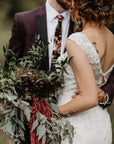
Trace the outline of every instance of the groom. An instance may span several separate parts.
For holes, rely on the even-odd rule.
[[[65,43],[66,39],[73,31],[74,24],[71,20],[70,18],[70,14],[66,7],[66,5],[64,3],[65,0],[47,0],[45,4],[42,6],[36,9],[30,11],[19,13],[18,12],[15,16],[14,23],[12,31],[12,36],[9,43],[9,48],[13,50],[16,53],[18,53],[19,57],[23,57],[23,56],[27,55],[28,48],[30,48],[33,44],[35,40],[35,35],[36,37],[39,33],[41,38],[45,45],[49,42],[47,54],[42,64],[42,68],[43,70],[47,70],[51,68],[51,57],[53,49],[54,38],[57,24],[58,24],[58,20],[59,21],[57,17],[58,15],[62,15],[63,19],[62,20],[62,33],[61,50],[61,54],[64,53],[65,49]],[[100,104],[102,107],[106,107],[110,105],[112,102],[112,101],[114,94],[114,69],[106,85],[102,87],[102,90],[99,89],[98,92],[99,97],[99,101],[102,101],[104,98],[104,94],[106,98],[105,102]],[[30,139],[29,141],[30,135],[29,137],[29,132],[28,129],[25,135],[26,139],[26,141],[24,142],[21,143],[23,144],[30,144]],[[105,94],[105,93],[109,95],[108,96],[106,95]]]

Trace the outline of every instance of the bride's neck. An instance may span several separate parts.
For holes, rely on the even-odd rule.
[[[90,28],[95,29],[102,29],[100,28],[105,26],[103,25],[102,24],[99,28],[99,24],[97,24],[94,22],[89,22],[85,23],[84,21],[84,25],[83,30],[90,29]]]

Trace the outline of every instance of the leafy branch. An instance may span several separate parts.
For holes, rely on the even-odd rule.
[[[0,67],[0,125],[3,130],[10,135],[10,139],[14,139],[20,144],[20,140],[24,140],[24,131],[25,133],[24,121],[29,122],[31,118],[31,114],[35,115],[34,114],[34,109],[31,105],[33,98],[36,98],[36,102],[37,106],[36,111],[37,116],[34,117],[32,127],[32,131],[36,133],[36,138],[44,143],[47,141],[51,144],[52,142],[59,143],[64,139],[67,138],[69,139],[69,143],[72,143],[73,128],[68,121],[58,115],[57,104],[56,106],[58,95],[58,89],[64,81],[63,76],[64,78],[64,73],[67,73],[66,68],[67,64],[69,64],[71,59],[65,58],[67,59],[61,61],[55,60],[52,63],[52,67],[51,71],[44,71],[40,69],[40,68],[45,57],[46,56],[47,48],[40,39],[40,36],[38,36],[35,41],[34,45],[28,51],[28,55],[22,58],[18,58],[16,54],[7,48],[7,45],[3,47],[4,54],[5,56],[7,69],[3,67]],[[49,120],[47,116],[43,114],[43,109],[47,114],[46,104],[50,110],[51,119]],[[38,100],[42,104],[42,108],[40,111],[40,104],[38,104]],[[11,60],[9,63],[9,56]]]

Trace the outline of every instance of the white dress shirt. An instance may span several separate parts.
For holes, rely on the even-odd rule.
[[[62,22],[62,35],[61,50],[61,56],[64,52],[65,48],[65,44],[68,34],[69,29],[70,17],[70,12],[68,10],[62,13],[61,14],[56,11],[49,3],[49,0],[46,1],[46,6],[47,26],[48,40],[49,44],[48,48],[49,54],[49,71],[51,68],[51,64],[52,54],[54,47],[54,38],[56,27],[58,23],[58,20],[57,15],[62,15],[64,18]]]

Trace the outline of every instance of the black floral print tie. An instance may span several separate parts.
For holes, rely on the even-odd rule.
[[[52,59],[57,59],[60,55],[61,50],[61,46],[62,32],[62,26],[63,16],[62,15],[58,15],[57,18],[58,18],[58,22],[55,32],[54,41],[54,45],[56,48],[57,49],[53,50],[52,57]]]

